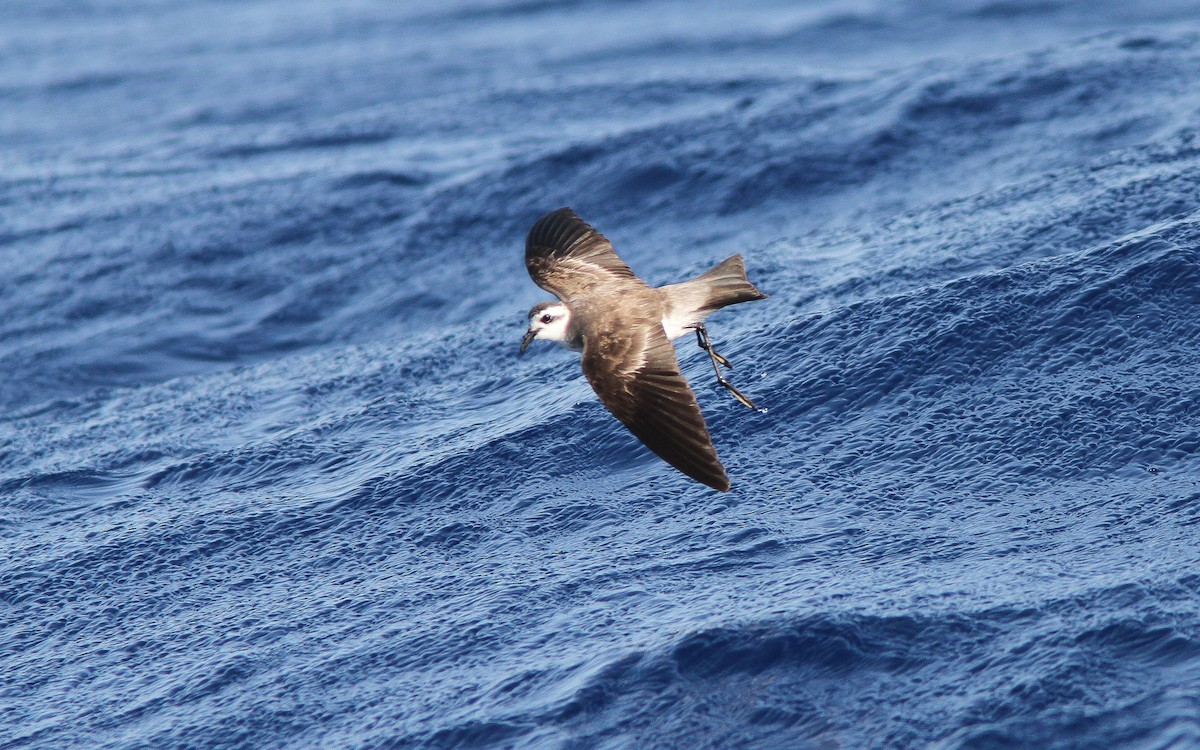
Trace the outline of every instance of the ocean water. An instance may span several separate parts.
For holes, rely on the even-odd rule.
[[[385,0],[15,0],[0,12],[0,748],[1200,748],[1200,3],[1175,0],[844,0],[758,3],[481,0],[402,4]],[[725,310],[709,320],[715,344],[737,365],[731,379],[768,411],[749,412],[714,383],[706,356],[685,338],[678,347],[734,486],[724,495],[689,480],[645,451],[595,400],[572,354],[544,344],[517,358],[526,309],[543,298],[522,267],[524,232],[542,212],[572,205],[651,283],[680,281],[739,251],[768,300]]]

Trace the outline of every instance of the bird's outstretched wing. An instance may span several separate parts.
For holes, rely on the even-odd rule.
[[[730,483],[724,468],[718,458],[694,393],[680,371],[674,349],[659,325],[616,331],[594,331],[586,337],[582,363],[584,374],[604,405],[648,448],[668,463],[690,477],[720,491],[728,491]]]
[[[528,272],[537,285],[564,300],[574,295],[586,292],[594,286],[615,280],[624,280],[641,285],[642,283],[615,253],[610,242],[569,208],[564,207],[543,216],[532,227],[527,238],[525,259]]]

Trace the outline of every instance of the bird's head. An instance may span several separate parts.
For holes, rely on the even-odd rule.
[[[541,339],[566,343],[568,336],[568,328],[570,321],[570,311],[565,304],[559,301],[547,301],[534,306],[528,314],[529,326],[522,340],[520,350],[522,354],[534,339]]]

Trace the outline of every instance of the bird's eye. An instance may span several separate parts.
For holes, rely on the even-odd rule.
[[[541,322],[544,324],[549,324],[554,318],[549,314],[544,314],[541,318]]]

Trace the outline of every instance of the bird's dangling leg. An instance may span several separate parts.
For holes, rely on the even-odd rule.
[[[707,352],[714,361],[714,368],[717,363],[734,370],[733,365],[726,358],[715,351],[711,346],[705,326],[702,323],[691,326],[696,332],[698,346]],[[720,370],[716,372],[720,377]]]
[[[709,354],[718,383],[725,387],[740,403],[753,410],[757,410],[755,404],[748,398],[736,389],[721,373],[720,366],[723,365],[733,370],[733,367],[727,359],[714,350],[709,339],[705,326],[701,322],[689,327],[694,329],[696,333],[698,346]]]

